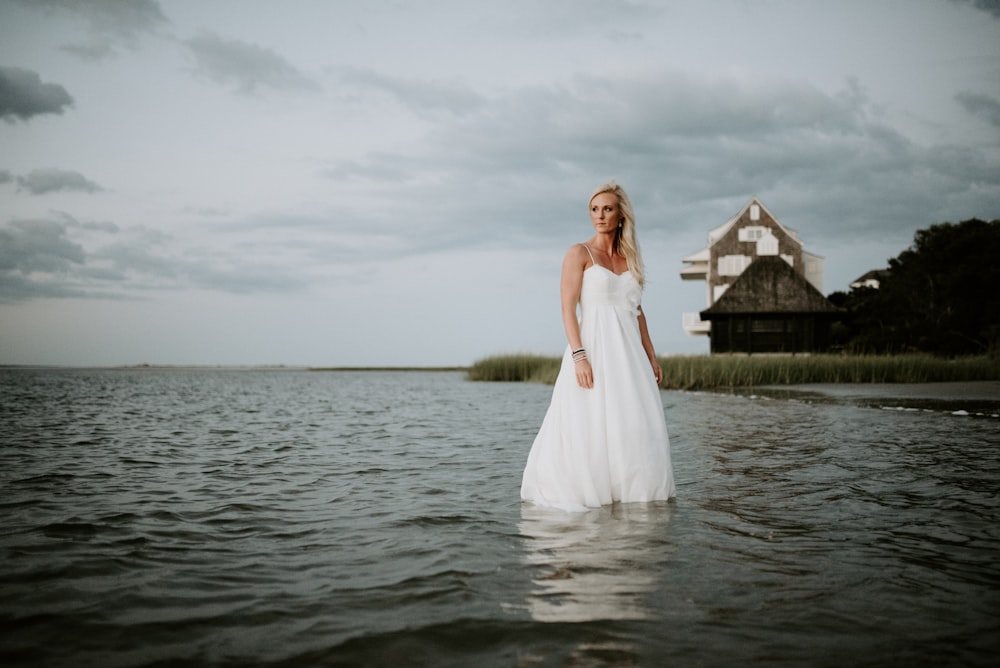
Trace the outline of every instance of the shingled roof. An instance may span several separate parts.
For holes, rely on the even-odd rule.
[[[760,256],[753,260],[735,281],[715,302],[712,306],[700,313],[702,319],[707,320],[713,315],[763,313],[835,313],[842,310],[835,306],[804,277],[779,256]]]

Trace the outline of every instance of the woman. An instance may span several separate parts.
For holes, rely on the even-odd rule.
[[[612,182],[597,189],[590,199],[590,215],[595,234],[589,241],[571,246],[563,261],[560,288],[563,321],[568,343],[549,407],[530,452],[522,479],[521,498],[538,504],[573,511],[619,502],[644,502],[667,499],[675,494],[668,438],[658,386],[663,379],[640,304],[644,277],[631,204],[622,187]]]

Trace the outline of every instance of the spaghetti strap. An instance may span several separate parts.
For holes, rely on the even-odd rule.
[[[592,265],[596,265],[596,261],[594,259],[591,251],[589,247],[585,244],[581,243],[580,245],[581,245],[587,250],[588,254],[590,257]]]

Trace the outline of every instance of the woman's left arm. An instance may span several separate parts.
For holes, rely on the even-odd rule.
[[[638,322],[642,346],[647,355],[653,371],[654,376],[658,386],[662,384],[663,372],[656,355],[649,333],[646,318],[641,306],[639,306]]]

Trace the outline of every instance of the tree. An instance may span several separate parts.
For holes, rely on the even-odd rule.
[[[854,289],[847,295],[831,295],[831,300],[847,307],[849,315],[845,324],[850,333],[848,349],[859,352],[891,352],[922,351],[948,355],[996,353],[1000,342],[1000,219],[989,222],[973,219],[956,224],[942,223],[916,232],[913,244],[897,257],[889,260],[889,274],[877,290],[869,288]]]

